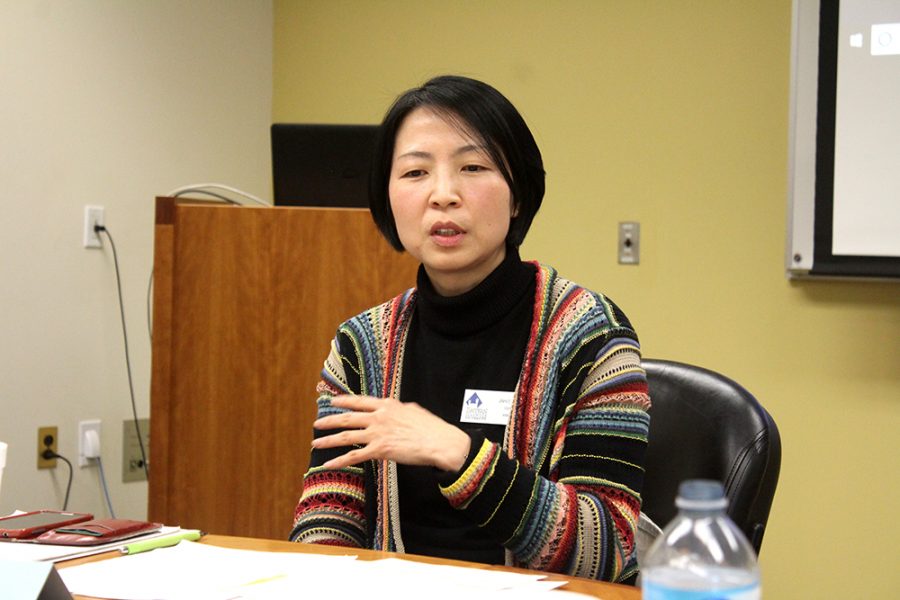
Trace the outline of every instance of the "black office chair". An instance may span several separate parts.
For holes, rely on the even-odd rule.
[[[722,482],[729,502],[728,515],[743,531],[758,554],[760,549],[780,470],[781,449],[779,432],[772,418],[748,391],[730,379],[707,369],[666,360],[644,359],[643,364],[647,374],[652,405],[649,442],[647,449],[642,511],[662,528],[678,513],[674,503],[680,483],[686,479],[714,479]]]

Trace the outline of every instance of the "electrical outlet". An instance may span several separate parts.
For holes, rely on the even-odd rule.
[[[101,248],[103,243],[99,233],[95,229],[96,225],[104,225],[104,207],[100,206],[85,205],[84,210],[83,244],[85,248]]]
[[[44,458],[43,454],[48,449],[56,453],[58,448],[58,428],[55,426],[48,426],[38,428],[37,443],[37,469],[46,469],[57,468],[57,458]]]
[[[122,482],[129,482],[146,481],[147,477],[144,467],[144,457],[146,453],[149,463],[150,419],[138,419],[138,425],[140,432],[140,441],[138,437],[134,419],[123,420],[122,469]],[[141,445],[143,445],[144,453],[141,452]]]
[[[99,457],[100,453],[101,420],[92,420],[80,421],[78,427],[78,463],[80,467],[90,466],[93,463],[88,459]],[[89,435],[96,435],[95,441],[90,440]]]

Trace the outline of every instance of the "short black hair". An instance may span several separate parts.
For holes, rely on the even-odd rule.
[[[468,134],[476,136],[500,171],[510,188],[515,216],[511,220],[506,242],[515,248],[521,245],[542,202],[545,190],[545,174],[541,153],[530,130],[521,115],[508,99],[493,87],[480,81],[462,76],[445,75],[432,78],[420,87],[411,89],[399,96],[387,112],[378,131],[369,182],[369,201],[371,214],[380,231],[395,249],[403,251],[390,205],[389,182],[397,132],[408,114],[418,107],[426,107],[465,129]]]

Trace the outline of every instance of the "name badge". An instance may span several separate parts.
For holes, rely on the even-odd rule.
[[[507,425],[512,406],[514,395],[514,391],[501,391],[465,389],[460,421],[464,423],[501,425]]]

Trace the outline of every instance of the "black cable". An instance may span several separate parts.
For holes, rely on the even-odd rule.
[[[145,475],[149,482],[149,468],[138,420],[134,390],[128,340],[121,283],[120,273],[115,243],[111,235],[106,227],[102,225],[95,225],[94,231],[105,233],[110,242],[114,259],[119,303],[125,350],[126,364],[134,424],[137,437],[140,448]]]
[[[69,471],[69,476],[62,511],[67,511],[73,477],[73,467],[71,463],[68,459],[48,448],[44,451],[43,456],[44,460],[54,459],[54,458],[62,460],[68,465]]]

